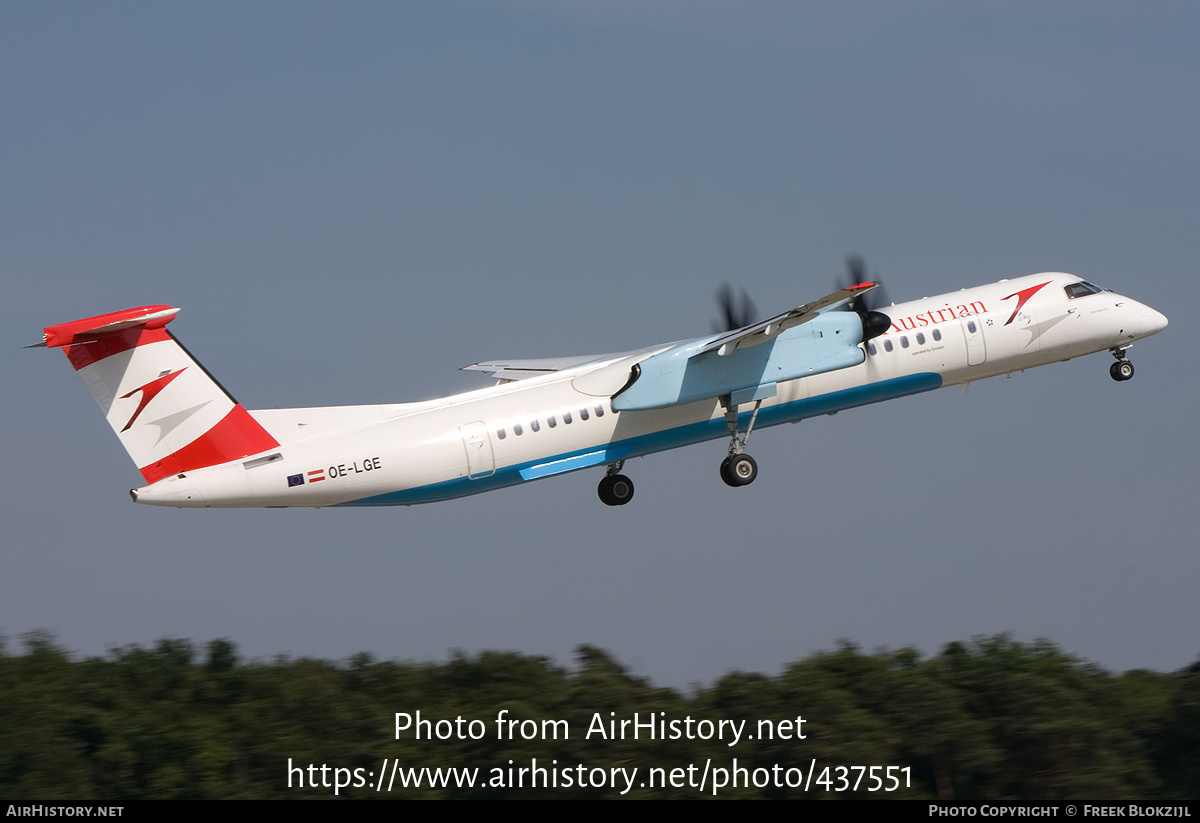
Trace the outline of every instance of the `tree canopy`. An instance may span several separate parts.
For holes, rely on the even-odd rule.
[[[456,654],[442,663],[383,662],[361,653],[339,663],[307,659],[243,660],[230,640],[214,640],[201,650],[188,640],[163,639],[151,648],[119,647],[103,658],[74,659],[44,632],[27,635],[19,653],[0,642],[0,789],[6,796],[104,801],[162,798],[299,798],[337,797],[890,797],[950,800],[1193,800],[1200,781],[1200,662],[1172,674],[1137,670],[1115,675],[1066,654],[1048,642],[1019,643],[1004,635],[952,643],[929,659],[910,649],[866,653],[849,643],[790,664],[777,676],[736,672],[686,694],[638,678],[604,650],[581,645],[570,669],[541,657],[502,652]]]

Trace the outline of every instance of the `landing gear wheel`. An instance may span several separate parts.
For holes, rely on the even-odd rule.
[[[721,464],[720,473],[723,482],[732,487],[738,487],[750,484],[757,476],[757,465],[753,458],[746,454],[737,454],[728,456]]]
[[[1134,368],[1131,362],[1126,359],[1121,359],[1111,365],[1110,370],[1110,374],[1113,379],[1119,382],[1131,379],[1134,374]]]
[[[615,474],[603,477],[598,485],[598,496],[603,503],[610,506],[617,506],[624,505],[632,499],[634,492],[633,482],[625,475]]]

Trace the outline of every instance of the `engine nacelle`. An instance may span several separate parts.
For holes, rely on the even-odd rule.
[[[865,353],[859,345],[863,338],[863,323],[857,314],[850,312],[828,312],[798,326],[786,330],[770,341],[732,350],[722,355],[716,350],[697,354],[710,340],[703,340],[686,343],[642,360],[634,366],[629,382],[613,396],[612,407],[617,411],[659,408],[728,395],[740,395],[757,400],[754,390],[758,387],[772,387],[777,383],[858,365],[864,361]]]

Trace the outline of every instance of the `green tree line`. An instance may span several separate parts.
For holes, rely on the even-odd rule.
[[[1162,803],[1195,800],[1200,782],[1200,661],[1174,674],[1137,670],[1115,675],[1064,653],[1049,642],[1019,643],[1004,635],[952,643],[928,659],[911,649],[868,653],[850,644],[788,664],[778,676],[735,672],[687,694],[638,678],[602,649],[582,645],[571,669],[544,658],[504,652],[458,655],[439,663],[379,661],[364,653],[340,663],[308,659],[242,661],[231,641],[215,640],[201,650],[187,640],[161,640],[153,648],[126,647],[101,658],[75,659],[43,633],[26,636],[19,654],[0,646],[0,796],[105,801],[162,798],[333,798],[334,767],[358,776],[360,785],[341,788],[336,797],[712,797],[711,781],[702,789],[696,782],[702,766],[745,769],[745,779],[718,792],[719,797],[882,797],[993,801],[1144,800]],[[534,758],[542,768],[638,769],[638,784],[540,785],[509,789],[510,768],[530,767]],[[475,786],[400,786],[377,792],[379,775],[393,768],[478,768]],[[608,733],[609,721],[633,720],[676,721],[677,739]],[[857,767],[904,767],[891,791],[870,791],[871,774]],[[412,726],[397,734],[397,712],[416,716],[432,722],[418,741]],[[787,770],[811,778],[807,788],[778,779]],[[729,731],[743,720],[743,734],[732,747]],[[503,734],[496,719],[518,721]],[[657,767],[659,783],[641,785]]]

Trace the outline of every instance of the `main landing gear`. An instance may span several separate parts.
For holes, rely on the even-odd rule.
[[[725,418],[731,437],[728,456],[720,464],[720,476],[728,486],[737,487],[748,485],[754,481],[758,472],[757,465],[753,458],[744,452],[762,403],[761,399],[756,401],[745,433],[739,433],[737,426],[738,409],[726,395],[721,401],[725,407]]]
[[[744,452],[762,404],[762,400],[756,401],[745,432],[738,431],[738,407],[732,404],[726,395],[721,401],[725,408],[725,418],[730,434],[729,454],[720,464],[720,476],[725,483],[732,487],[747,486],[757,478],[758,470],[755,460]],[[630,479],[620,473],[625,463],[621,460],[608,465],[606,476],[600,480],[597,490],[600,501],[609,506],[621,506],[627,504],[634,496],[634,486]]]
[[[607,475],[598,483],[598,496],[603,503],[610,506],[619,506],[624,505],[632,499],[634,492],[633,482],[627,477],[619,473],[623,467],[624,460],[608,465]]]
[[[1115,381],[1122,382],[1131,379],[1134,374],[1134,368],[1132,364],[1125,356],[1125,349],[1113,349],[1112,352],[1117,361],[1110,366],[1110,375]]]
[[[757,477],[757,465],[753,458],[746,454],[729,455],[720,465],[720,475],[723,481],[729,486],[736,487],[747,485]]]

